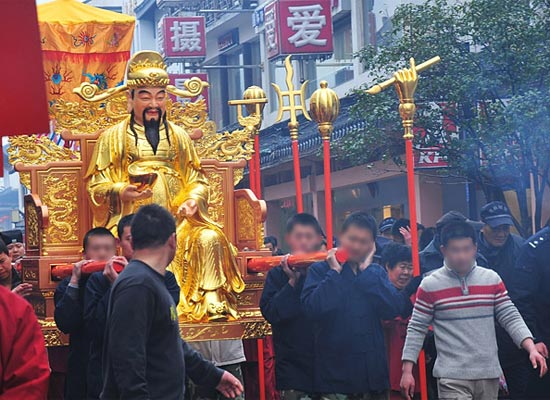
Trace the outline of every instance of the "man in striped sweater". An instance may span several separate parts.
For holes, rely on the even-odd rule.
[[[508,332],[518,347],[522,347],[528,352],[533,368],[540,368],[540,377],[547,372],[546,360],[536,349],[530,332],[508,295],[505,286],[496,272],[476,265],[476,232],[467,222],[454,222],[447,225],[441,233],[441,250],[445,258],[444,266],[425,278],[418,289],[415,307],[408,327],[406,340],[402,356],[403,368],[401,387],[408,399],[412,399],[415,384],[412,372],[413,365],[416,361],[429,326],[433,326],[438,354],[434,369],[434,375],[438,380],[439,399],[480,400],[496,400],[498,395],[499,379],[502,373],[498,358],[494,319]]]

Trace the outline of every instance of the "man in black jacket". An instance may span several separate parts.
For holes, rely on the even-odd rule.
[[[112,287],[109,301],[103,358],[104,362],[104,384],[100,399],[149,399],[184,400],[186,375],[199,385],[216,387],[224,396],[231,398],[241,394],[243,387],[237,378],[206,361],[181,339],[175,302],[166,287],[164,277],[168,266],[176,254],[176,223],[171,214],[160,206],[154,204],[141,207],[132,220],[131,231],[134,252],[132,260],[121,273]]]
[[[131,223],[134,215],[130,214],[121,218],[117,227],[118,238],[117,242],[121,250],[121,256],[114,256],[106,265],[104,271],[92,274],[87,281],[84,298],[84,317],[85,327],[90,339],[90,347],[87,374],[87,400],[99,399],[103,384],[102,369],[102,353],[106,321],[108,302],[112,285],[118,276],[113,267],[113,262],[116,261],[124,265],[133,258],[133,250],[131,244]],[[165,284],[176,304],[179,302],[180,290],[173,273],[167,271],[165,277]]]
[[[548,346],[550,346],[550,297],[548,293],[550,286],[550,226],[547,226],[530,237],[521,247],[514,271],[511,277],[511,284],[508,288],[512,300],[533,334],[538,351],[548,358]],[[550,379],[548,375],[541,379],[531,370],[527,390],[523,398],[541,400],[549,398],[550,388]]]
[[[513,285],[512,278],[521,247],[525,241],[520,237],[509,232],[514,223],[509,208],[503,202],[495,201],[487,204],[480,211],[481,219],[484,224],[479,234],[478,245],[478,252],[482,254],[487,262],[487,267],[498,273],[508,289]],[[500,363],[505,375],[511,399],[525,399],[532,369],[527,356],[522,350],[517,348],[508,334],[498,324],[496,329]]]
[[[266,279],[260,303],[262,313],[272,326],[275,351],[275,367],[277,388],[281,393],[281,400],[300,400],[313,393],[313,337],[312,324],[303,312],[300,297],[305,278],[305,271],[299,270],[292,270],[288,265],[285,257],[281,265],[270,270]],[[287,223],[285,239],[290,249],[292,254],[311,253],[319,250],[323,240],[322,230],[316,218],[310,214],[302,213],[290,218]]]
[[[71,277],[65,278],[57,287],[54,295],[55,307],[54,316],[57,327],[63,332],[70,335],[69,351],[65,384],[65,400],[81,400],[86,398],[86,371],[88,360],[88,354],[90,341],[84,325],[83,314],[84,293],[87,277],[81,275],[81,268],[87,263],[93,261],[107,261],[116,255],[116,242],[112,233],[104,228],[94,228],[85,234],[83,242],[84,260],[75,263]],[[58,358],[62,357],[61,349],[50,351],[51,362],[55,364]]]

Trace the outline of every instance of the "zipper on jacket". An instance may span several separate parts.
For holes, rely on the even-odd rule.
[[[465,295],[469,295],[469,288],[466,281],[466,277],[461,277],[460,279],[462,294]]]

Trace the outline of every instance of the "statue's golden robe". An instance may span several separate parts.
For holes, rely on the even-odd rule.
[[[190,321],[204,321],[219,318],[226,312],[236,319],[236,293],[242,292],[245,286],[235,260],[235,249],[228,240],[219,225],[208,217],[209,186],[191,140],[185,130],[169,122],[169,140],[163,126],[160,131],[160,141],[155,155],[145,136],[143,128],[134,123],[134,133],[130,128],[128,119],[104,131],[99,138],[86,175],[87,185],[92,207],[95,226],[103,226],[113,231],[122,216],[136,212],[141,205],[155,203],[167,208],[175,216],[180,205],[188,199],[195,199],[199,211],[191,218],[177,218],[177,233],[178,246],[176,256],[169,268],[174,272],[181,289],[178,313],[182,319]],[[129,182],[129,169],[143,173],[156,172],[158,177],[152,189],[154,195],[149,199],[132,202],[121,202],[120,192]]]

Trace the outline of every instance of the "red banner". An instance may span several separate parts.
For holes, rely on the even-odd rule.
[[[0,26],[0,35],[2,39],[2,61],[0,65],[0,117],[2,121],[0,127],[0,137],[21,134],[31,134],[49,131],[48,105],[44,80],[40,35],[37,21],[36,0],[5,0],[0,2],[2,13],[2,22]],[[0,177],[2,173],[2,167],[0,167]]]
[[[197,17],[164,17],[161,21],[160,34],[160,45],[161,51],[167,60],[174,59],[174,61],[178,60],[195,59],[202,59],[206,57],[206,44],[205,21],[204,17],[199,16]]]
[[[264,7],[264,22],[267,53],[269,60],[279,56],[294,55],[318,55],[327,56],[333,53],[332,26],[331,0],[278,0]]]

